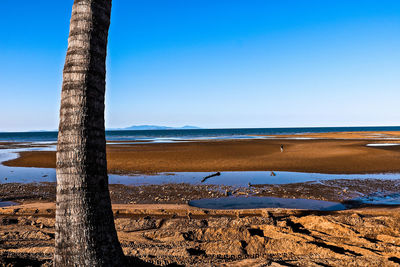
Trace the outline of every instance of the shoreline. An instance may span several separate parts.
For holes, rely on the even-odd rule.
[[[356,179],[338,179],[336,180],[327,180],[315,182],[309,182],[285,184],[261,184],[244,187],[237,187],[222,185],[190,184],[180,183],[141,185],[133,185],[111,184],[109,186],[111,200],[113,204],[188,204],[188,201],[209,198],[222,198],[228,195],[234,197],[274,197],[279,198],[321,200],[342,203],[352,203],[351,207],[369,206],[368,199],[373,198],[380,203],[384,200],[393,200],[400,205],[400,180],[388,180],[368,179],[364,180]],[[44,182],[42,183],[6,183],[0,184],[0,201],[11,201],[20,204],[27,204],[33,202],[54,202],[56,195],[56,182]]]
[[[196,141],[168,143],[151,143],[145,142],[134,144],[126,144],[122,142],[107,145],[107,152],[108,170],[110,174],[146,174],[168,172],[207,172],[230,171],[281,171],[338,174],[357,174],[390,172],[395,173],[400,172],[400,146],[365,146],[371,143],[400,143],[398,139],[370,139],[366,140],[352,139],[331,139],[310,139],[306,140],[292,139],[257,139]],[[18,158],[4,162],[4,165],[12,167],[26,167],[55,168],[55,151],[21,151]],[[280,152],[280,144],[284,144],[284,153]]]

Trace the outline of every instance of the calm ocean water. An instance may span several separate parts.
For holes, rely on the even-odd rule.
[[[337,132],[366,131],[400,131],[400,126],[375,126],[373,127],[321,127],[299,128],[250,128],[216,129],[196,129],[174,130],[132,130],[110,131],[106,131],[106,138],[110,141],[137,140],[153,140],[189,139],[238,138],[248,138],[253,135],[280,135],[289,134],[312,133]],[[49,142],[57,140],[57,132],[0,132],[0,141],[31,142]]]

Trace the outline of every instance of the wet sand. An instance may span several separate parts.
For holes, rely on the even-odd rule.
[[[260,184],[246,187],[238,187],[198,184],[174,184],[142,185],[138,186],[117,184],[113,184],[109,185],[111,200],[113,204],[186,204],[191,200],[206,198],[216,198],[225,197],[228,193],[232,196],[255,196],[322,200],[337,202],[348,202],[361,197],[365,197],[377,192],[387,195],[395,194],[400,192],[400,180],[354,179],[349,180],[345,179],[338,179],[336,180],[328,180],[316,182],[311,182],[284,184],[279,185],[269,184],[264,185]],[[51,201],[55,201],[56,183],[6,183],[0,184],[0,200],[5,201],[11,201],[22,204],[34,202]]]
[[[365,147],[370,143],[400,143],[398,139],[379,139],[370,137],[366,140],[361,139],[342,139],[342,134],[329,133],[330,137],[335,136],[341,138],[304,140],[284,139],[261,139],[204,141],[173,143],[114,144],[107,146],[107,156],[109,173],[117,174],[171,172],[222,171],[286,171],[340,174],[351,174],[393,172],[400,172],[400,146],[376,147]],[[21,153],[19,158],[3,163],[8,166],[55,168],[55,151],[31,151]],[[280,144],[284,144],[284,153],[280,152]],[[302,137],[296,134],[295,138]],[[362,134],[357,133],[357,138]]]

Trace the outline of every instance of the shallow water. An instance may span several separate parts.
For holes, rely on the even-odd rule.
[[[284,184],[336,179],[389,179],[391,180],[400,179],[400,174],[396,173],[370,174],[329,174],[277,171],[229,171],[220,173],[222,175],[209,178],[202,184],[237,186],[244,186],[262,184]],[[146,175],[142,174],[134,175],[121,175],[109,174],[109,184],[141,185],[150,184],[181,183],[200,184],[204,177],[213,173],[211,172],[176,172],[174,173],[161,173],[154,175]],[[55,169],[46,168],[9,167],[0,164],[0,183],[7,183],[16,182],[20,183],[43,182],[56,182],[56,176]],[[41,147],[10,149],[0,149],[0,162],[18,158],[18,152],[40,150],[54,150],[56,146],[50,146],[46,147]]]
[[[228,171],[226,172],[221,172],[221,175],[209,178],[202,184],[204,184],[238,186],[244,186],[262,184],[285,184],[307,182],[324,180],[343,179],[385,179],[395,180],[400,179],[400,174],[396,173],[376,174],[329,174],[313,173],[291,172],[280,172],[282,171],[272,172],[276,175],[271,177],[271,171]],[[110,183],[135,184],[151,184],[174,183],[181,183],[200,184],[204,177],[205,177],[213,173],[211,172],[178,172],[174,173],[163,173],[155,175],[119,176],[121,175],[109,175],[110,179]]]
[[[363,196],[354,200],[365,204],[384,205],[400,205],[400,193],[394,193],[380,192],[376,192],[371,194]]]
[[[366,144],[366,146],[373,147],[378,147],[393,146],[399,146],[400,144],[400,143],[369,143],[371,144]]]
[[[55,150],[55,146],[49,146],[45,147],[32,147],[13,149],[0,149],[0,183],[10,183],[15,182],[20,183],[43,182],[55,182],[56,178],[55,169],[43,168],[12,167],[4,166],[2,162],[14,159],[18,157],[18,152],[27,151],[50,151]]]
[[[157,130],[106,130],[106,136],[107,140],[121,141],[124,140],[147,140],[202,139],[223,139],[258,138],[255,136],[266,136],[277,135],[311,133],[344,132],[362,131],[367,133],[373,131],[400,131],[400,126],[384,126],[382,127],[376,126],[370,127],[320,127],[298,128],[253,128],[209,129],[179,129]],[[28,142],[39,141],[57,141],[57,131],[51,132],[44,131],[42,132],[0,132],[0,141]],[[387,137],[383,134],[376,134],[377,137]]]
[[[5,207],[17,205],[19,204],[14,202],[8,201],[0,201],[0,207]]]
[[[265,197],[225,197],[226,198],[191,200],[188,205],[200,208],[215,209],[246,209],[269,208],[277,208],[300,209],[310,210],[329,211],[333,211],[344,210],[348,208],[341,203],[318,200],[302,199],[289,199],[285,198]]]
[[[271,171],[229,171],[225,172],[221,172],[219,176],[210,177],[202,183],[203,178],[214,172],[187,172],[161,173],[154,175],[121,175],[109,174],[109,184],[141,185],[182,183],[195,184],[225,185],[236,187],[246,187],[250,185],[265,184],[284,184],[308,182],[316,182],[324,180],[347,179],[370,179],[393,180],[400,180],[400,173],[366,174],[331,174]],[[282,199],[266,197],[230,197],[219,200],[200,200],[190,203],[194,206],[205,205],[209,208],[254,208],[273,207],[307,209],[320,210],[338,210],[346,208],[341,204],[337,203],[304,199]],[[0,179],[0,183],[11,183],[56,182],[56,174],[55,169],[44,168],[9,167],[2,164],[2,162],[17,158],[19,152],[26,151],[55,151],[55,145],[47,142],[42,142],[32,147],[32,143],[27,143],[26,147],[10,149],[0,149]],[[400,194],[396,194],[383,192],[378,192],[354,200],[361,203],[391,205],[400,205]],[[0,202],[0,206],[7,206],[16,204],[12,202]]]

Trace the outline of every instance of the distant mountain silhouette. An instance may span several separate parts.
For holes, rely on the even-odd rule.
[[[201,129],[200,127],[192,126],[187,125],[182,127],[170,127],[166,126],[148,125],[134,125],[132,126],[124,128],[110,129],[107,130],[172,130],[191,129]]]

